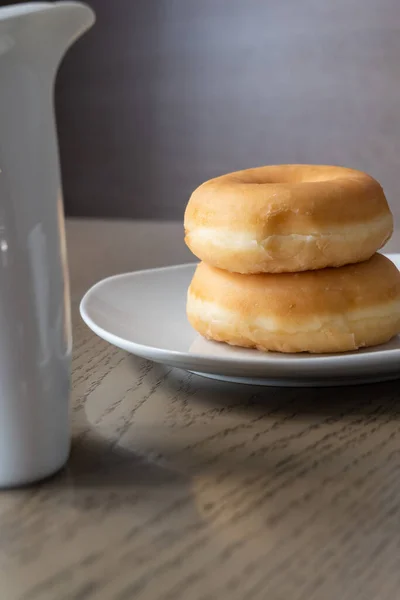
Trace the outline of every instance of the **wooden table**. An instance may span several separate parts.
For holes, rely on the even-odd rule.
[[[50,480],[31,488],[0,493],[0,600],[397,600],[400,596],[400,382],[338,389],[284,389],[251,387],[213,382],[127,355],[94,336],[78,318],[78,302],[85,289],[99,278],[116,272],[191,260],[182,242],[182,227],[178,224],[75,222],[68,223],[75,343],[72,408],[73,448],[68,468]],[[396,248],[397,237],[388,249]]]

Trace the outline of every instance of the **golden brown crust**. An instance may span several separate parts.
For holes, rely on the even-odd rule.
[[[269,274],[247,275],[235,274],[220,270],[202,263],[198,266],[189,290],[187,310],[189,320],[195,329],[208,338],[241,346],[288,352],[333,352],[349,350],[384,342],[400,331],[400,273],[390,260],[377,253],[368,261],[335,269],[331,268],[317,271],[289,274]]]
[[[297,271],[336,266],[367,259],[388,240],[393,230],[392,216],[380,184],[367,174],[343,167],[308,165],[282,165],[261,167],[232,173],[207,181],[194,191],[189,201],[185,214],[186,243],[197,257],[221,268],[241,273]],[[354,229],[354,240],[349,236]]]

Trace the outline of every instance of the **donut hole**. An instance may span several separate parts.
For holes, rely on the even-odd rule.
[[[302,165],[279,165],[275,166],[268,166],[245,170],[234,173],[225,177],[235,183],[262,185],[270,184],[277,185],[294,184],[335,181],[342,179],[347,182],[349,178],[358,179],[357,174],[350,169],[344,167],[328,166]]]

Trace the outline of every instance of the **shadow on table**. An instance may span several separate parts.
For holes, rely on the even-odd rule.
[[[283,461],[308,464],[312,457],[301,445],[320,432],[328,438],[328,442],[335,446],[335,438],[347,424],[360,430],[360,436],[374,436],[375,427],[379,427],[383,435],[391,435],[400,418],[400,381],[348,387],[320,388],[270,388],[218,382],[156,364],[151,371],[151,377],[162,382],[161,397],[167,416],[157,418],[157,413],[142,423],[139,418],[122,443],[117,437],[105,437],[89,422],[81,424],[81,432],[73,438],[71,455],[67,468],[54,478],[57,484],[64,483],[78,487],[153,488],[187,487],[194,476],[207,474],[219,476],[224,473],[270,473],[273,478]],[[340,460],[349,461],[358,453],[357,439],[349,449],[344,449],[329,465],[333,468]],[[136,378],[137,361],[132,357],[132,380]]]
[[[374,426],[390,422],[393,426],[400,418],[399,382],[347,387],[323,388],[268,388],[226,383],[210,380],[174,369],[165,378],[165,367],[156,365],[154,378],[163,378],[163,392],[166,406],[176,405],[168,419],[136,424],[121,445],[120,440],[103,438],[90,423],[83,435],[74,439],[68,468],[61,477],[67,476],[75,485],[92,486],[112,485],[125,487],[156,486],[164,487],[185,485],[198,474],[246,471],[265,473],[267,469],[273,473],[282,461],[294,460],[307,462],[311,458],[302,446],[303,442],[322,431],[334,447],[336,434],[343,437],[347,425],[360,429],[362,435],[373,435]],[[344,460],[351,460],[353,450],[344,450]],[[136,439],[140,427],[140,442]]]
[[[303,389],[251,387],[212,381],[176,370],[169,371],[158,365],[151,373],[152,382],[163,381],[153,421],[151,412],[143,420],[137,415],[134,425],[123,440],[102,437],[91,423],[84,423],[80,434],[75,434],[70,461],[66,469],[41,488],[41,497],[53,497],[57,512],[64,506],[69,511],[71,506],[82,519],[107,519],[114,514],[129,516],[125,522],[114,520],[125,539],[132,540],[139,527],[146,528],[148,522],[163,523],[180,539],[186,539],[186,524],[215,541],[225,535],[242,540],[250,536],[258,553],[265,546],[265,537],[291,545],[296,532],[312,529],[318,537],[313,552],[317,557],[324,545],[335,538],[340,549],[342,532],[354,532],[365,526],[371,544],[380,532],[379,518],[389,524],[400,515],[400,462],[399,458],[400,422],[399,382],[345,388]],[[256,531],[265,533],[256,540]],[[160,407],[166,412],[158,416]]]
[[[165,381],[165,387],[173,397],[181,391],[184,384],[184,394],[195,404],[203,406],[205,410],[210,409],[239,411],[243,414],[264,413],[267,408],[271,408],[277,412],[294,412],[294,419],[312,415],[345,418],[349,412],[360,414],[369,413],[375,408],[382,414],[390,415],[396,419],[400,418],[400,379],[395,381],[362,385],[315,388],[266,387],[229,383],[209,379],[174,369]],[[166,367],[160,366],[155,367],[161,374]]]
[[[161,457],[157,457],[124,448],[114,444],[105,438],[99,436],[92,430],[84,440],[73,439],[70,457],[66,469],[56,477],[67,478],[70,485],[87,487],[96,486],[126,487],[175,486],[184,483],[187,478],[183,473],[176,470],[173,466],[166,463]]]

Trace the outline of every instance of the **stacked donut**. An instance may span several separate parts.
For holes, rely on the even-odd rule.
[[[282,165],[256,168],[228,174],[208,181],[195,190],[190,199],[185,214],[185,241],[194,254],[203,261],[198,266],[188,292],[187,312],[190,323],[200,334],[209,339],[266,351],[319,353],[349,351],[386,342],[400,331],[400,273],[390,260],[375,252],[391,237],[393,220],[381,185],[367,174],[343,167],[306,165]]]

